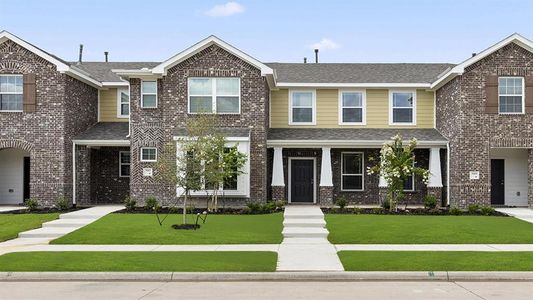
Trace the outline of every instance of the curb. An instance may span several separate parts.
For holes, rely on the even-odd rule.
[[[180,281],[184,282],[189,281],[445,281],[533,281],[533,272],[274,272],[270,273],[250,272],[210,272],[206,273],[196,272],[0,272],[0,281],[126,281]]]

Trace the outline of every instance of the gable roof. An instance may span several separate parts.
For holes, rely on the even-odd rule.
[[[457,76],[463,74],[465,69],[469,66],[477,62],[486,57],[505,46],[511,43],[514,43],[518,45],[531,52],[533,52],[533,42],[524,37],[517,33],[515,33],[495,44],[488,48],[478,53],[452,68],[437,79],[432,83],[431,88],[433,89],[437,89],[445,84]]]
[[[107,83],[111,83],[124,82],[116,73],[112,72],[113,69],[133,69],[152,68],[161,63],[157,62],[82,62],[81,64],[77,64],[76,67],[92,75],[96,79],[100,81],[105,85]]]

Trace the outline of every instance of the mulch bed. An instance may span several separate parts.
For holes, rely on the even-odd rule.
[[[391,211],[387,209],[379,208],[346,208],[342,209],[338,208],[322,208],[323,213],[336,214],[363,214],[386,215],[456,215],[449,212],[448,208],[442,208],[428,209],[424,208],[402,209],[400,208],[396,211]],[[477,215],[482,216],[486,216],[480,212],[471,213],[467,211],[463,211],[461,215],[469,215],[473,216]],[[509,215],[496,211],[495,211],[489,215],[492,216],[497,216],[506,217]]]

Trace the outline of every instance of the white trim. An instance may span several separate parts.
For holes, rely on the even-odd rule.
[[[128,108],[128,112],[132,111],[131,110],[131,103],[129,91],[129,88],[125,87],[126,88],[117,88],[117,118],[129,118],[129,112],[128,115],[122,115],[122,105],[127,103],[122,103],[121,93],[125,91],[128,96],[128,104],[127,102]]]
[[[431,83],[305,83],[283,82],[279,82],[275,84],[277,88],[418,88],[422,89],[431,87]]]
[[[107,82],[103,81],[105,82],[101,82],[102,86],[107,87],[125,87],[129,86],[129,82],[127,81],[111,82]]]
[[[73,140],[77,145],[98,146],[130,146],[130,141],[128,140]]]
[[[127,178],[131,177],[131,151],[119,151],[119,178]],[[126,176],[123,176],[122,173],[122,166],[124,165],[129,165],[130,167],[130,175]],[[130,163],[122,163],[122,160],[121,160],[123,153],[128,153],[130,156]]]
[[[187,80],[187,110],[188,114],[198,114],[203,112],[190,112],[190,98],[191,97],[190,90],[190,79],[210,79],[212,87],[211,88],[211,95],[193,95],[191,96],[204,97],[212,97],[212,112],[204,112],[207,113],[212,113],[220,115],[237,115],[241,114],[241,100],[242,102],[241,95],[242,94],[241,87],[241,77],[188,77]],[[238,95],[218,95],[216,92],[217,83],[218,79],[238,79]],[[238,112],[225,112],[217,113],[217,96],[225,97],[233,97],[238,96]]]
[[[289,99],[288,103],[289,115],[289,121],[288,125],[292,125],[296,126],[303,125],[316,125],[316,116],[317,112],[316,106],[317,108],[316,101],[316,90],[312,89],[304,89],[302,90],[298,89],[292,90],[293,89],[289,90]],[[311,93],[312,95],[312,121],[310,122],[293,122],[293,108],[292,103],[293,93]],[[310,108],[308,107],[302,107],[305,108]]]
[[[525,114],[525,78],[520,76],[499,76],[498,79],[498,113],[504,115],[521,115]],[[500,109],[501,108],[500,103],[500,97],[504,96],[502,97],[510,96],[514,97],[517,96],[521,96],[522,110],[521,112],[501,112]],[[520,95],[512,94],[500,94],[500,79],[521,79],[522,90]]]
[[[341,158],[340,175],[341,187],[341,191],[346,192],[357,192],[364,191],[365,189],[364,184],[365,174],[365,165],[364,152],[348,151],[344,151],[342,152],[341,153]],[[360,154],[361,156],[361,166],[362,164],[361,174],[345,174],[343,173],[344,161],[344,155],[346,154]],[[362,188],[360,189],[344,189],[343,184],[343,176],[361,176],[362,180]]]
[[[267,147],[278,147],[288,148],[309,147],[320,148],[325,146],[340,147],[344,147],[348,146],[352,148],[356,148],[375,147],[381,148],[385,142],[388,142],[389,140],[311,140],[267,140]],[[427,146],[436,146],[445,147],[448,142],[446,141],[418,141],[417,148],[427,148]]]
[[[274,148],[273,159],[273,167],[272,175],[271,186],[276,186],[285,187],[284,175],[283,164],[283,153],[282,155],[283,148],[281,147],[276,147]]]
[[[316,183],[317,179],[316,168],[316,157],[288,157],[288,165],[289,163],[288,170],[288,200],[287,198],[288,203],[292,203],[291,198],[291,188],[292,184],[291,180],[292,166],[292,160],[312,160],[313,162],[313,204],[316,204],[316,200],[317,188]],[[294,202],[297,203],[309,203],[307,202]]]
[[[355,90],[345,89],[339,89],[338,94],[338,124],[341,125],[366,125],[366,89]],[[342,97],[343,93],[360,93],[362,96],[362,106],[360,107],[351,106],[346,108],[361,108],[362,110],[362,121],[360,122],[344,122],[343,119],[343,110],[345,107],[343,105]]]
[[[228,142],[248,142],[250,141],[250,137],[225,137],[225,141]],[[190,137],[184,136],[175,136],[174,135],[173,140],[176,141],[183,139],[190,139]]]
[[[141,108],[144,109],[157,109],[158,107],[158,83],[157,79],[155,80],[141,80]],[[146,107],[144,104],[144,97],[142,97],[146,94],[147,95],[155,95],[155,106],[151,107]],[[155,82],[155,93],[144,93],[143,84],[145,82]]]
[[[157,162],[158,156],[158,152],[156,147],[141,147],[139,153],[140,154],[139,158],[141,162]],[[145,150],[155,150],[155,159],[144,159],[143,156],[143,151]]]
[[[416,112],[417,100],[417,91],[415,90],[389,90],[389,125],[392,126],[416,126],[416,116],[417,110]],[[403,122],[394,122],[393,117],[393,109],[394,111],[393,102],[393,95],[396,93],[410,93],[413,95],[412,112],[412,122],[407,123]],[[406,109],[409,107],[400,107],[397,109],[402,109],[402,108]]]
[[[101,95],[101,90],[98,90],[97,97],[97,122],[100,122],[101,118],[101,111],[100,113],[101,107],[101,97],[100,93]]]

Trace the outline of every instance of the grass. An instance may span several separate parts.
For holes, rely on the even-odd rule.
[[[41,227],[42,223],[50,221],[58,218],[59,213],[52,213],[34,214],[29,213],[25,214],[0,214],[0,242],[15,238],[18,236],[18,233],[29,230]]]
[[[533,252],[475,252],[417,251],[340,251],[338,254],[346,271],[533,271]]]
[[[276,244],[282,242],[282,213],[275,214],[255,215],[209,215],[205,223],[197,230],[180,230],[172,229],[171,224],[181,223],[181,215],[170,215],[161,228],[154,214],[110,214],[99,220],[51,242],[53,244]]]
[[[225,272],[272,272],[276,270],[277,253],[273,252],[20,252],[18,253],[10,253],[0,256],[0,271],[9,272],[58,272],[62,271],[81,272]]]
[[[409,216],[387,215],[342,215],[326,214],[327,229],[330,233],[328,239],[335,244],[482,244],[486,243],[505,244],[520,244],[533,243],[533,224],[510,217],[470,216]]]

